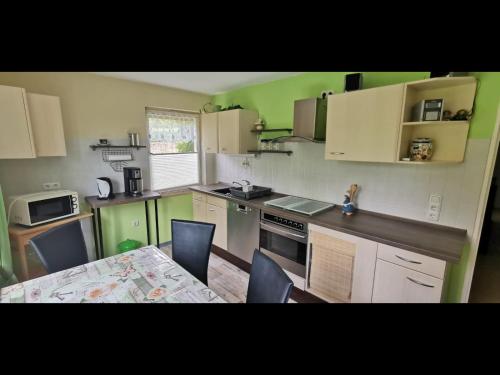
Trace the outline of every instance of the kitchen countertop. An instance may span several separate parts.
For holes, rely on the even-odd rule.
[[[124,204],[140,202],[162,198],[159,193],[151,191],[143,191],[142,195],[138,196],[129,196],[124,193],[115,193],[115,197],[111,199],[103,200],[99,200],[97,196],[89,196],[85,197],[86,202],[94,209]]]
[[[226,184],[214,184],[212,185],[199,185],[190,187],[191,190],[200,192],[223,198],[255,208],[265,210],[270,213],[291,219],[302,221],[364,238],[381,243],[440,259],[453,263],[458,263],[465,245],[467,232],[466,230],[413,220],[361,210],[350,216],[342,215],[341,206],[337,205],[333,208],[312,216],[305,215],[263,205],[266,201],[287,195],[273,192],[272,195],[250,200],[245,200],[213,192],[213,190],[231,186]]]

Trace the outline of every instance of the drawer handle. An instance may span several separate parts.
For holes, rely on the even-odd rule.
[[[423,283],[419,281],[413,279],[409,277],[407,277],[408,280],[416,284],[426,287],[430,288],[434,288],[435,286]]]
[[[212,212],[216,211],[214,210],[216,209],[209,208],[208,210]]]
[[[330,152],[331,155],[343,155],[346,153],[342,152]]]
[[[414,261],[397,255],[394,255],[398,258],[409,263],[416,264],[422,264],[422,262]]]

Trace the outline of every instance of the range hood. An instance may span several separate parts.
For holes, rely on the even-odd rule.
[[[315,98],[296,100],[294,104],[293,135],[275,138],[275,142],[305,142],[309,141],[314,142],[324,142],[326,134],[326,123],[327,99]]]

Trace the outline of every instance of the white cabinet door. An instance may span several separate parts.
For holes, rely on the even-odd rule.
[[[206,220],[207,222],[215,224],[216,226],[215,232],[213,240],[213,244],[227,251],[227,209],[206,203]]]
[[[395,162],[397,150],[404,88],[404,84],[399,84],[328,96],[327,124],[326,132],[325,159],[338,160],[378,162]]]
[[[206,202],[201,200],[195,199],[193,197],[192,201],[193,207],[193,217],[194,221],[206,222]]]
[[[66,150],[64,133],[61,109],[60,101],[59,97],[39,94],[28,93],[27,96],[31,123],[34,137],[36,152],[36,156],[66,156]]]
[[[208,113],[206,114],[202,114],[201,119],[201,139],[202,151],[205,153],[218,153],[218,113]]]
[[[29,113],[27,105],[26,94],[24,89],[16,87],[4,86],[0,86],[0,155],[0,159],[9,159],[32,158],[36,157],[34,141],[31,126]]]
[[[232,110],[218,112],[218,131],[219,153],[230,154],[245,154],[250,150],[256,149],[257,145],[257,135],[251,131],[254,127],[254,124],[258,117],[258,113],[252,110],[240,109]]]
[[[218,131],[219,149],[219,153],[230,154],[239,154],[239,110],[231,110],[229,111],[225,111],[218,113]]]
[[[439,303],[441,300],[443,280],[416,271],[379,259],[377,259],[372,302],[379,303]]]
[[[377,250],[377,243],[333,230],[309,224],[309,247],[307,263],[308,266],[306,280],[307,291],[329,302],[350,302],[367,303],[371,302]]]

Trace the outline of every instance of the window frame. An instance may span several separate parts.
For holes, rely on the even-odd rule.
[[[151,191],[158,192],[165,192],[184,189],[189,187],[198,185],[202,183],[202,168],[201,135],[201,114],[197,111],[193,111],[169,108],[162,107],[146,106],[144,111],[146,132],[147,134],[147,145],[149,169],[149,182]],[[196,122],[196,142],[197,152],[181,153],[165,153],[151,154],[151,139],[148,115],[147,114],[148,110],[156,111],[175,112],[193,115],[198,115],[198,119]],[[150,156],[155,155],[182,155],[193,154],[198,153],[197,159],[198,161],[198,182],[194,184],[183,185],[174,187],[154,190],[152,186],[152,181],[153,175],[151,165],[152,161]]]

